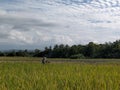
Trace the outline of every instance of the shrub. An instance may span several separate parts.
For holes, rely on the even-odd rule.
[[[82,59],[86,57],[82,54],[74,54],[76,55],[71,55],[71,57],[69,58],[74,59]]]

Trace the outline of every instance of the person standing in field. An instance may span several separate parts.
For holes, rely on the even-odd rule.
[[[45,64],[46,62],[46,57],[43,57],[42,62],[42,64]]]

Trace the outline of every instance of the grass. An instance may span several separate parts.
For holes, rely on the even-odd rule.
[[[38,61],[42,58],[34,57],[0,57],[0,61],[30,61],[28,60],[32,61],[30,60],[37,61]]]
[[[0,63],[0,90],[120,90],[120,64],[118,63],[114,63],[98,64],[94,64],[78,63],[80,64],[74,63],[64,63],[56,64],[54,63],[42,65],[41,63],[31,63],[33,62],[25,63],[22,62],[18,63],[8,62],[6,63]]]
[[[109,62],[107,63],[111,62],[115,62],[120,63],[120,59],[76,59],[62,58],[47,58],[47,60],[50,60],[52,62],[66,62],[70,61],[79,62],[77,61],[89,63],[90,62],[94,63],[103,62],[104,63],[105,62]],[[4,61],[2,62],[7,61],[35,61],[39,62],[41,62],[39,61],[43,59],[40,57],[0,57],[0,61]]]

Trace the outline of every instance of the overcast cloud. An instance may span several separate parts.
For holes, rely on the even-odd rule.
[[[120,0],[0,0],[0,49],[24,49],[26,48],[31,49],[38,48],[42,48],[46,46],[58,44],[67,44],[71,45],[76,44],[86,44],[91,41],[98,43],[102,43],[110,41],[114,41],[118,39],[120,39]]]

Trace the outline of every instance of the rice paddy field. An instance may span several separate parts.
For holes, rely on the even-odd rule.
[[[9,57],[7,58],[3,57],[5,58],[0,58],[2,61],[0,64],[0,90],[120,90],[120,62],[113,62],[94,63],[78,62],[80,63],[74,62],[76,63],[54,63],[44,64],[44,65],[39,62],[15,62],[11,60],[28,60],[30,59],[25,57],[21,58],[15,57],[13,59]],[[3,60],[10,60],[13,62],[3,62]],[[31,60],[36,59],[34,60],[39,60],[39,58],[31,58]],[[120,60],[115,60],[118,61]]]

